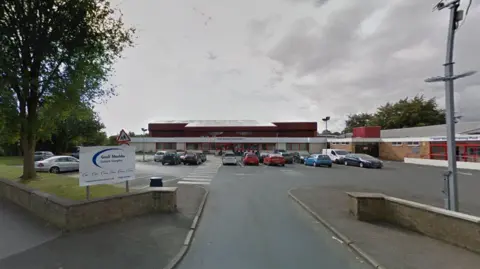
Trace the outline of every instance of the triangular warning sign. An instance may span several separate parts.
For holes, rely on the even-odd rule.
[[[126,131],[122,129],[117,138],[117,142],[122,143],[130,142],[131,140],[130,136],[125,132]]]

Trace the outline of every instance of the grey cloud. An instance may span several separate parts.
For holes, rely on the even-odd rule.
[[[377,10],[389,5],[388,1],[358,1],[347,7],[328,14],[329,19],[325,25],[318,24],[315,19],[309,17],[298,20],[292,28],[268,54],[270,58],[290,68],[294,68],[298,77],[314,74],[317,79],[317,85],[304,86],[293,83],[291,89],[320,104],[326,104],[325,93],[329,94],[329,102],[333,112],[339,116],[343,114],[369,110],[386,102],[422,93],[428,97],[435,96],[443,96],[443,85],[433,85],[424,83],[425,78],[442,74],[445,51],[446,27],[448,19],[448,11],[430,14],[432,4],[425,1],[406,0],[391,7],[391,10],[373,34],[365,38],[358,35],[358,26]],[[480,70],[480,56],[474,52],[480,45],[480,35],[470,34],[476,32],[475,28],[480,24],[480,15],[471,12],[467,21],[457,33],[455,53],[455,69],[459,72],[472,69]],[[480,120],[478,109],[478,102],[480,98],[480,88],[473,90],[476,85],[480,85],[480,75],[456,81],[456,91],[459,95],[459,108],[464,116],[463,120]],[[420,45],[431,46],[435,48],[422,53],[416,58],[403,58],[393,57],[400,51]],[[339,102],[348,103],[348,107]]]

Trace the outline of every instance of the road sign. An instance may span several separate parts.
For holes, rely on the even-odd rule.
[[[129,135],[128,135],[124,129],[122,129],[117,137],[117,142],[120,144],[129,144],[127,143],[131,142],[131,139]]]

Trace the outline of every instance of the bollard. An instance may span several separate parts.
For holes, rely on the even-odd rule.
[[[163,178],[161,177],[151,177],[150,180],[150,187],[163,187]]]

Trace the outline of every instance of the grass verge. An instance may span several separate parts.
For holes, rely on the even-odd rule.
[[[61,197],[73,200],[84,200],[86,197],[86,187],[79,187],[78,178],[71,177],[61,174],[37,173],[37,179],[24,183],[27,185],[38,190]],[[90,186],[90,192],[91,198],[97,198],[109,196],[126,192],[123,188],[116,187],[112,185],[98,185],[94,186]],[[19,182],[19,178],[22,173],[22,167],[11,166],[0,164],[0,177]]]
[[[0,165],[22,165],[23,163],[23,158],[19,156],[1,156],[0,159]]]

